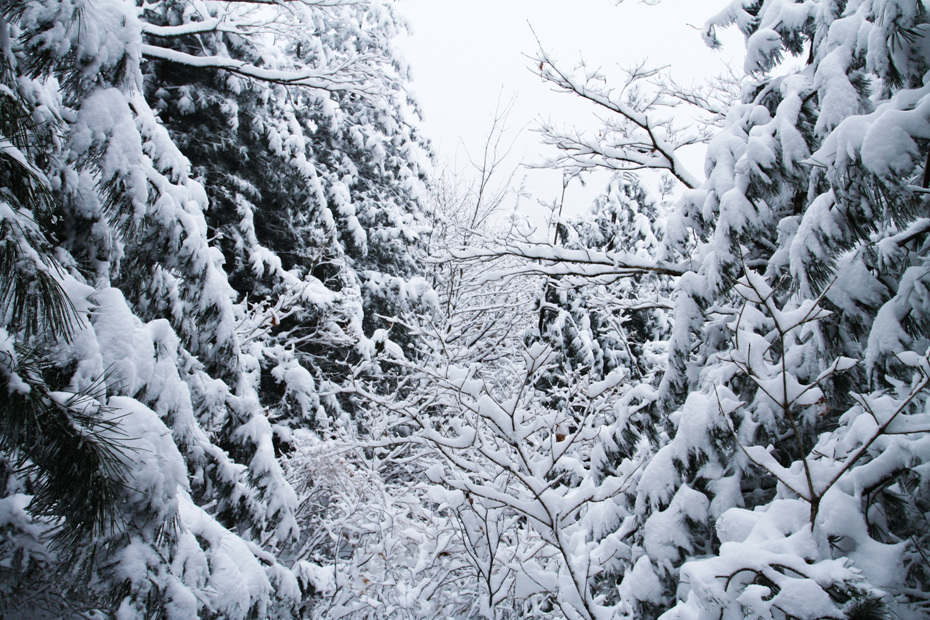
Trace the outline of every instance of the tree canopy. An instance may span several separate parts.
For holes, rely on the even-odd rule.
[[[232,618],[516,618],[809,619],[918,618],[930,616],[930,412],[930,238],[930,85],[927,7],[919,0],[731,0],[701,30],[712,47],[719,29],[736,26],[746,38],[743,73],[708,89],[684,89],[666,72],[636,66],[615,86],[540,49],[531,67],[556,89],[575,94],[608,116],[596,135],[542,128],[568,178],[597,167],[611,171],[610,181],[585,214],[555,219],[542,239],[503,211],[514,194],[499,158],[504,114],[496,116],[474,187],[435,172],[394,38],[406,28],[392,3],[376,0],[197,1],[9,0],[0,5],[0,363],[0,474],[0,617]],[[683,167],[681,148],[706,144],[704,176]],[[672,117],[673,104],[698,107],[704,120],[691,128]]]

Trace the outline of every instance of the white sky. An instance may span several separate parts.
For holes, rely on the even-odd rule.
[[[515,97],[508,124],[519,136],[509,166],[541,160],[544,150],[534,129],[541,118],[572,126],[597,127],[590,108],[569,95],[555,93],[529,70],[529,58],[538,48],[530,28],[531,24],[544,47],[570,69],[583,58],[588,66],[601,67],[609,74],[644,59],[651,65],[669,65],[678,82],[687,83],[721,73],[724,61],[743,50],[739,32],[728,32],[723,53],[708,50],[695,27],[700,27],[726,0],[663,0],[656,7],[629,0],[616,7],[608,0],[400,0],[396,6],[412,25],[413,35],[398,42],[413,69],[413,88],[424,113],[423,131],[431,138],[440,160],[460,169],[467,168],[467,154],[478,157],[499,100],[505,103]],[[562,189],[560,172],[520,170],[516,181],[528,174],[527,186],[538,199],[552,202]],[[575,213],[585,209],[594,191],[592,182],[587,189],[570,185],[566,208]],[[692,172],[701,176],[702,156],[696,153],[692,158]]]

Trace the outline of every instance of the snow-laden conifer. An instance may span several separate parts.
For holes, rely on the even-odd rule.
[[[666,219],[661,247],[652,255],[510,242],[498,248],[462,250],[461,257],[480,261],[496,255],[523,258],[524,264],[506,272],[594,278],[659,274],[671,277],[667,365],[654,384],[632,379],[618,405],[653,416],[652,439],[614,466],[621,473],[645,458],[628,494],[630,501],[615,512],[624,551],[615,555],[615,612],[636,617],[857,617],[892,612],[904,616],[926,613],[926,561],[922,555],[926,518],[923,477],[927,375],[923,204],[927,186],[925,136],[926,9],[920,2],[734,2],[708,21],[704,38],[716,46],[715,29],[736,23],[748,39],[740,96],[709,138],[704,182],[681,174],[674,151],[681,138],[657,112],[672,98],[700,103],[703,99],[669,91],[667,81],[652,86],[655,97],[624,97],[603,86],[589,70],[579,78],[554,66],[551,56],[542,54],[540,73],[561,89],[576,92],[617,118],[597,140],[552,134],[564,166],[653,167],[675,173],[686,188]],[[578,336],[568,343],[582,359],[595,348]]]
[[[347,315],[339,338],[302,334],[320,348],[334,342],[370,358],[375,346],[367,335],[362,266],[346,259],[333,270],[349,292],[311,275],[314,237],[289,264],[279,256],[292,248],[259,241],[245,199],[239,201],[239,255],[224,246],[211,212],[225,195],[260,197],[233,177],[221,190],[210,182],[226,171],[182,152],[190,147],[157,116],[162,107],[153,60],[186,68],[177,77],[198,84],[224,73],[229,93],[255,83],[260,105],[271,101],[270,82],[331,93],[352,90],[357,115],[373,108],[371,136],[342,140],[324,150],[339,160],[322,172],[333,184],[357,182],[376,194],[377,172],[357,172],[366,166],[408,185],[392,205],[408,214],[371,230],[405,226],[403,240],[414,240],[416,228],[415,182],[419,175],[393,153],[414,154],[412,126],[393,121],[401,99],[377,98],[370,82],[395,30],[389,9],[368,3],[295,3],[293,16],[312,16],[328,34],[343,20],[378,43],[342,46],[331,66],[318,62],[337,41],[320,39],[311,59],[268,67],[269,34],[284,25],[256,6],[205,4],[165,7],[114,2],[75,3],[10,2],[3,7],[3,164],[2,356],[0,375],[9,394],[0,441],[4,458],[2,614],[14,616],[30,609],[53,615],[107,613],[125,617],[296,617],[313,587],[291,551],[299,544],[298,498],[278,460],[281,442],[291,438],[284,426],[276,434],[268,409],[283,393],[270,386],[283,382],[304,416],[317,414],[317,386],[306,362],[275,328],[297,311],[338,317],[315,323],[330,331]],[[254,142],[274,154],[265,179],[290,166],[305,188],[315,186],[306,158],[323,152],[305,148],[303,168],[281,149],[295,149],[304,129],[284,101]],[[229,277],[235,255],[272,272],[271,286],[254,290]],[[416,271],[400,242],[393,245],[408,263],[398,272],[401,288]],[[264,139],[283,125],[293,128],[286,148]],[[193,50],[176,43],[202,34],[212,45]],[[229,34],[239,47],[231,53],[218,32]],[[378,136],[396,150],[378,155]],[[318,211],[329,203],[318,181]],[[327,234],[337,238],[340,229],[331,217]],[[428,289],[416,285],[403,303]],[[326,251],[341,250],[341,240],[330,241]],[[393,78],[397,94],[404,77],[399,71]],[[365,203],[375,210],[384,203],[374,198]]]

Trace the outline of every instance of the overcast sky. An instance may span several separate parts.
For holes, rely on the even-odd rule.
[[[542,160],[544,151],[532,130],[542,118],[571,126],[594,127],[590,109],[568,95],[556,94],[530,71],[527,56],[538,49],[533,29],[545,49],[570,68],[581,60],[613,72],[645,59],[652,65],[668,65],[679,82],[699,81],[723,71],[723,62],[743,49],[738,33],[730,32],[723,54],[706,48],[697,28],[725,2],[721,0],[664,0],[655,7],[631,0],[615,7],[610,0],[400,0],[396,6],[412,25],[413,35],[398,42],[413,69],[413,89],[425,114],[423,129],[433,142],[441,161],[460,168],[467,167],[466,151],[474,157],[480,155],[482,140],[489,130],[498,101],[515,100],[508,124],[519,137],[509,165]],[[550,201],[559,195],[561,174],[520,171],[518,178],[529,175],[528,187],[539,199]],[[576,213],[590,200],[591,191],[578,188],[569,189],[568,206]],[[696,156],[694,173],[701,174],[701,157]]]

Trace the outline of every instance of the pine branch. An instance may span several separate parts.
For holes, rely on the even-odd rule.
[[[300,70],[274,70],[224,56],[199,56],[150,44],[142,44],[141,50],[144,57],[199,68],[225,70],[240,76],[264,82],[289,86],[297,86],[332,92],[347,92],[371,94],[377,94],[376,86],[367,82],[375,75],[375,69],[366,63],[375,59],[365,56],[351,59],[338,65],[321,69],[311,68]]]
[[[114,417],[92,396],[107,379],[103,377],[82,392],[72,394],[52,393],[42,376],[52,365],[35,351],[24,347],[17,347],[15,355],[8,354],[0,358],[0,389],[10,395],[0,405],[0,452],[12,455],[14,464],[34,481],[34,493],[29,508],[32,513],[57,522],[52,536],[55,547],[74,551],[81,540],[106,533],[119,525],[120,506],[118,501],[128,481],[129,460],[118,418]]]

